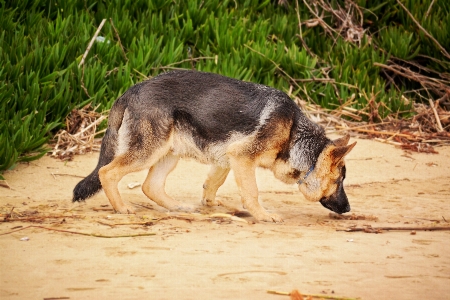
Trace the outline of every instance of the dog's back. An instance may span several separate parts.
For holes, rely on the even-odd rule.
[[[255,130],[261,120],[263,110],[270,101],[280,103],[280,101],[292,106],[292,112],[295,106],[287,95],[275,89],[262,85],[237,80],[216,74],[193,71],[175,71],[160,75],[150,80],[140,84],[137,99],[129,103],[128,109],[137,114],[151,110],[156,114],[161,113],[167,118],[172,118],[181,126],[184,122],[196,125],[198,137],[211,141],[223,140],[232,132],[239,132],[247,134]]]

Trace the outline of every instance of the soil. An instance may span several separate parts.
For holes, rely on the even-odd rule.
[[[357,139],[357,145],[347,158],[346,191],[353,210],[339,218],[317,203],[308,202],[295,187],[278,182],[268,170],[258,170],[257,176],[261,205],[285,218],[282,224],[258,223],[243,210],[232,172],[217,194],[224,206],[208,208],[200,206],[202,184],[210,167],[183,159],[167,180],[167,192],[175,198],[198,206],[198,213],[167,212],[146,198],[139,187],[131,189],[126,185],[144,180],[145,172],[135,173],[124,178],[119,185],[122,195],[137,206],[137,215],[115,215],[103,191],[83,203],[71,203],[72,189],[81,178],[91,172],[97,163],[98,153],[76,156],[73,161],[64,162],[47,157],[25,164],[20,164],[13,170],[5,172],[4,176],[11,189],[0,186],[0,212],[6,221],[0,223],[0,299],[289,299],[288,296],[268,294],[268,290],[289,292],[296,289],[305,294],[322,294],[326,296],[368,299],[450,299],[450,231],[384,231],[377,233],[339,231],[354,227],[421,227],[450,226],[450,147],[437,148],[439,154],[409,153],[379,142]],[[214,214],[234,213],[239,211],[234,218]],[[52,229],[81,233],[88,235],[57,231]]]

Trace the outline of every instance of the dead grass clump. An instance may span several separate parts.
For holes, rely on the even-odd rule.
[[[100,150],[100,143],[95,140],[95,136],[105,131],[96,132],[98,125],[107,117],[97,112],[89,104],[80,109],[73,109],[66,119],[66,130],[61,129],[55,136],[55,140],[50,156],[64,160],[72,160],[75,154],[84,154],[88,152]]]

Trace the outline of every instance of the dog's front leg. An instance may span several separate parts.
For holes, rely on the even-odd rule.
[[[230,170],[229,168],[223,168],[216,165],[212,165],[210,171],[206,180],[203,186],[203,191],[202,204],[209,206],[216,206],[221,204],[215,199],[218,188],[224,183]]]
[[[255,174],[256,165],[254,160],[250,158],[229,155],[230,159],[230,165],[234,172],[235,178],[241,194],[243,204],[247,209],[258,221],[275,222],[283,222],[282,218],[278,215],[269,213],[258,203],[258,191]]]
[[[166,194],[165,189],[165,185],[166,179],[169,174],[176,166],[180,157],[171,154],[167,154],[167,155],[150,168],[149,172],[145,181],[142,187],[144,194],[157,204],[171,211],[185,211],[187,212],[195,210],[193,206],[189,204],[182,203],[172,198]]]

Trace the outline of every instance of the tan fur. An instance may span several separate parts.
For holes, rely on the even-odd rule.
[[[210,206],[216,206],[220,204],[215,198],[218,189],[224,182],[231,168],[223,168],[216,165],[212,165],[209,173],[205,182],[203,186],[204,192],[203,190],[202,204]]]
[[[258,221],[282,222],[282,218],[276,214],[269,213],[258,203],[258,190],[256,182],[255,171],[257,167],[269,168],[274,171],[279,178],[285,181],[289,181],[283,175],[287,170],[291,171],[293,167],[287,167],[287,163],[277,163],[276,157],[282,147],[282,145],[289,137],[289,133],[290,124],[277,123],[274,129],[277,134],[277,139],[266,141],[265,143],[255,142],[255,137],[251,136],[245,139],[236,142],[230,145],[227,150],[227,155],[229,159],[231,169],[234,171],[235,178],[241,194],[243,204],[246,208]]]
[[[140,171],[148,168],[154,165],[163,157],[167,154],[170,149],[172,139],[169,139],[169,142],[155,151],[148,158],[144,150],[142,153],[134,153],[143,159],[141,160],[132,160],[131,164],[128,152],[115,157],[113,161],[99,170],[99,175],[101,183],[106,195],[110,201],[111,204],[116,212],[124,214],[135,212],[134,208],[126,201],[122,200],[118,188],[119,181],[126,175],[130,173]]]
[[[336,181],[340,175],[339,169],[344,165],[344,158],[353,148],[357,144],[355,142],[347,146],[342,146],[330,145],[322,152],[317,161],[315,169],[303,184],[299,186],[300,191],[304,194],[307,199],[311,201],[319,201],[321,198],[329,196],[336,192],[337,186]],[[342,145],[343,140],[341,140],[336,144]],[[344,140],[348,140],[345,136]]]

